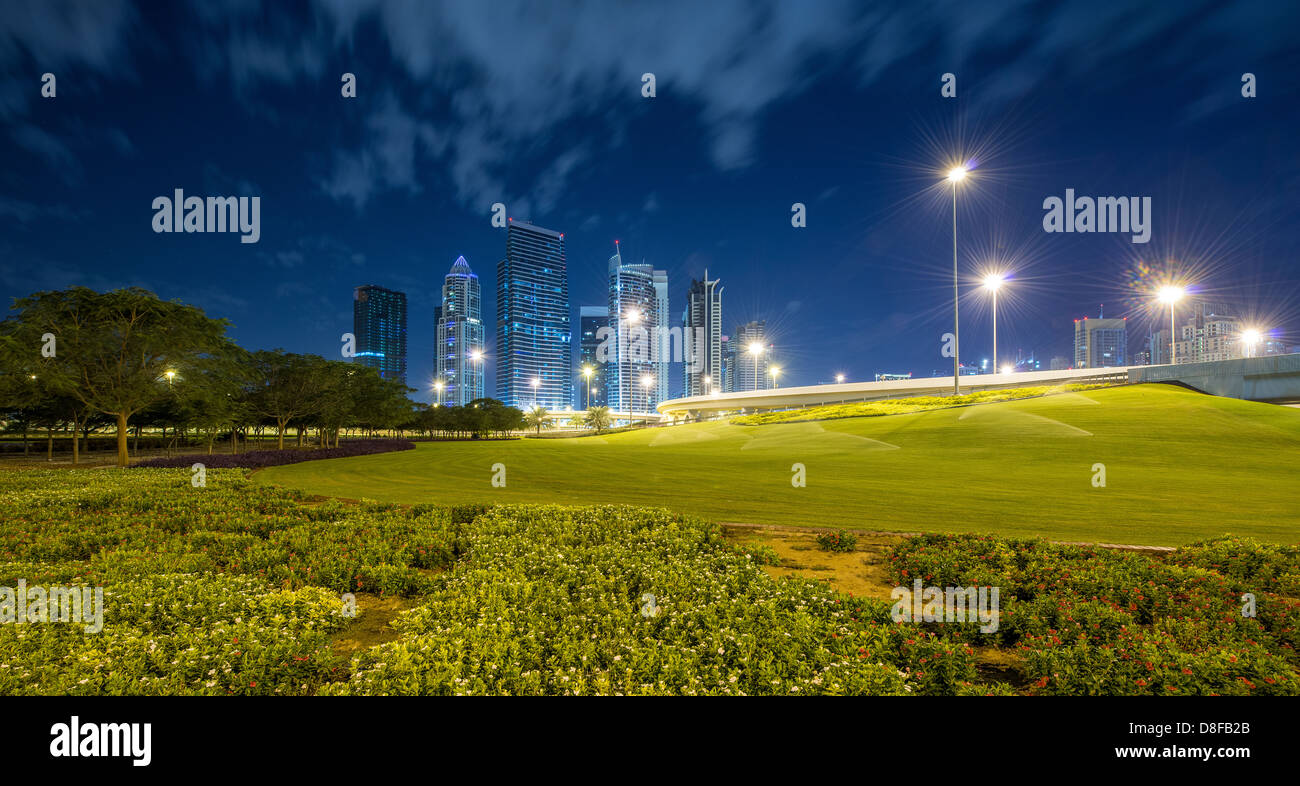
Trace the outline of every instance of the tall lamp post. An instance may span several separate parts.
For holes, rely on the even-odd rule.
[[[985,277],[983,281],[984,288],[990,292],[992,296],[993,326],[993,349],[992,366],[995,372],[998,370],[997,357],[997,302],[998,292],[1005,280],[1005,276],[1000,273],[994,273]]]
[[[1252,328],[1248,328],[1241,333],[1241,340],[1246,348],[1246,357],[1255,357],[1256,348],[1262,337],[1261,331]]]
[[[585,380],[585,386],[586,396],[584,409],[589,411],[590,407],[591,383],[591,378],[594,371],[592,367],[583,365],[581,372]]]
[[[654,382],[654,378],[648,374],[644,374],[640,380],[643,391],[643,404],[645,408],[646,419],[644,420],[648,426],[649,406],[648,402],[649,394],[649,388]]]
[[[960,370],[959,349],[959,334],[958,305],[959,294],[958,283],[957,224],[957,214],[956,210],[957,202],[957,185],[966,178],[968,169],[964,166],[958,166],[951,169],[948,173],[947,178],[952,187],[952,226],[953,246],[954,302],[954,395],[959,395],[959,374]]]
[[[535,377],[531,380],[530,384],[532,388],[534,399],[534,406],[535,408],[539,406],[539,403],[537,399],[538,389],[540,385],[540,379]]]
[[[434,382],[434,387],[437,393],[437,405],[442,407],[442,395],[445,385],[443,380],[439,379]]]
[[[773,389],[778,388],[777,378],[781,370],[779,366],[772,366],[769,370],[773,383]]]
[[[1158,297],[1161,302],[1169,304],[1171,332],[1170,341],[1171,346],[1170,365],[1176,365],[1175,308],[1177,302],[1182,299],[1185,294],[1184,288],[1172,285],[1163,287],[1159,290]]]

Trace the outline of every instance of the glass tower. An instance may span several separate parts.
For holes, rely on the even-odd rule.
[[[512,219],[508,227],[506,256],[497,265],[497,397],[506,404],[526,410],[538,405],[550,410],[562,410],[572,406],[571,330],[564,237],[562,233]]]
[[[442,398],[444,404],[461,406],[484,396],[483,366],[484,330],[481,314],[481,291],[478,277],[470,268],[463,256],[459,256],[445,277],[442,292],[442,304],[437,313],[437,347],[435,380],[445,383]]]
[[[407,305],[405,293],[371,285],[354,288],[354,334],[356,339],[355,362],[378,370],[383,378],[405,381],[406,367]]]
[[[590,407],[607,406],[606,378],[613,369],[613,364],[600,362],[598,350],[602,340],[601,329],[609,326],[609,312],[607,306],[581,306],[580,311],[580,354],[579,367],[577,372],[578,388],[575,398],[575,408],[586,408],[588,404],[588,393],[586,389],[589,381],[590,388],[589,403]],[[589,380],[581,373],[584,366],[593,369]]]
[[[703,280],[692,280],[687,297],[687,306],[683,320],[684,326],[683,347],[689,348],[689,356],[684,357],[684,396],[708,395],[715,390],[722,391],[724,384],[723,359],[723,335],[721,331],[721,303],[723,287],[719,286],[719,280],[709,280],[706,269]]]

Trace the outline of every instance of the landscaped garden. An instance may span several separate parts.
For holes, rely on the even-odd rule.
[[[980,633],[978,623],[894,623],[889,599],[836,592],[823,581],[771,576],[772,549],[739,547],[712,523],[655,508],[538,506],[460,507],[324,501],[254,484],[238,470],[211,470],[199,488],[185,469],[0,472],[0,586],[103,586],[103,628],[97,633],[70,622],[0,623],[0,694],[805,694],[1298,693],[1295,651],[1300,550],[1251,542],[1215,540],[1166,557],[998,538],[936,535],[902,540],[888,548],[885,583],[1000,587],[1002,620],[996,632]],[[349,616],[352,600],[378,597],[405,599],[386,639],[342,657],[334,645],[361,621]],[[1242,593],[1256,596],[1256,616],[1242,616]],[[1004,668],[984,667],[997,652]]]

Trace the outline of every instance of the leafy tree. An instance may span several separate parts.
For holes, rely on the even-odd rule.
[[[549,413],[546,409],[540,406],[536,406],[528,411],[524,417],[525,424],[530,428],[535,428],[539,436],[541,429],[547,425]]]
[[[594,430],[599,434],[605,429],[609,428],[612,420],[609,408],[605,406],[598,406],[589,408],[584,419],[586,425]]]
[[[277,428],[277,449],[284,449],[284,431],[292,422],[319,414],[324,401],[317,391],[326,383],[328,371],[325,360],[316,356],[289,353],[277,350],[255,352],[252,356],[253,381],[246,399],[251,410],[271,420]]]
[[[228,321],[208,318],[200,309],[175,301],[164,301],[145,289],[129,288],[100,293],[84,287],[41,292],[14,301],[14,326],[3,346],[6,369],[38,366],[37,375],[52,393],[74,397],[89,409],[116,417],[119,467],[128,463],[127,435],[130,417],[169,395],[166,375],[169,370],[181,376],[207,358],[227,350],[231,345],[225,334]],[[42,353],[47,333],[54,337],[52,358]]]

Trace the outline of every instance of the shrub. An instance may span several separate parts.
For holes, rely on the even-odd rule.
[[[852,532],[837,532],[819,533],[816,539],[819,546],[824,550],[835,552],[851,552],[856,548],[857,540],[857,535]]]
[[[257,469],[316,460],[351,457],[414,449],[415,443],[402,439],[380,439],[341,442],[337,448],[309,449],[255,450],[239,454],[192,454],[151,459],[132,464],[132,468],[189,468],[195,463],[201,463],[208,468],[234,468]]]

